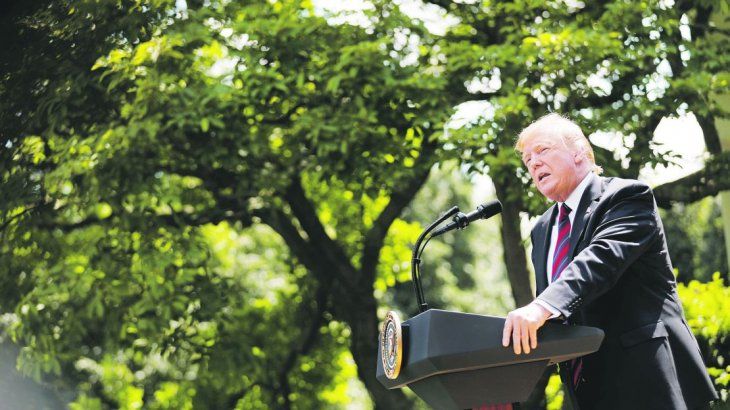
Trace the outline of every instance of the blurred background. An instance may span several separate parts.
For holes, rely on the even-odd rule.
[[[140,409],[413,409],[425,406],[409,391],[386,391],[375,379],[378,325],[387,310],[397,310],[405,320],[417,313],[409,269],[411,246],[424,227],[454,204],[466,211],[487,200],[500,199],[505,209],[500,216],[432,241],[422,264],[426,299],[432,307],[499,316],[534,298],[529,232],[535,218],[551,206],[532,187],[513,147],[518,131],[547,112],[559,112],[577,121],[593,143],[606,175],[639,178],[651,184],[663,217],[684,309],[721,399],[714,407],[729,408],[730,298],[727,239],[730,235],[729,2],[704,0],[512,0],[285,1],[175,0],[2,1],[0,10],[0,408]],[[564,395],[555,374],[537,387],[528,408],[561,409]]]

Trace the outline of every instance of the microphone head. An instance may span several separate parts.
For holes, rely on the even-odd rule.
[[[491,201],[478,206],[477,209],[479,212],[479,219],[487,219],[493,216],[502,212],[503,208],[501,202],[497,200]]]

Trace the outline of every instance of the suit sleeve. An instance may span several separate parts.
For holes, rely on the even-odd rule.
[[[560,278],[547,287],[538,298],[559,310],[563,316],[567,318],[584,304],[589,303],[612,288],[629,266],[641,256],[658,237],[657,215],[653,195],[649,187],[640,183],[634,183],[618,190],[607,199],[607,209],[600,218],[598,224],[592,233],[586,232],[592,236],[589,243],[562,272]]]

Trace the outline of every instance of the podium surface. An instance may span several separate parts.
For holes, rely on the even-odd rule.
[[[387,376],[381,358],[384,343],[380,343],[376,378],[388,389],[408,387],[434,409],[464,409],[490,404],[526,401],[545,368],[549,365],[595,352],[599,348],[604,336],[603,330],[591,327],[566,325],[548,322],[538,330],[538,347],[527,354],[515,355],[511,346],[503,347],[501,343],[505,318],[449,311],[430,309],[402,323],[402,352],[400,372],[392,379]]]

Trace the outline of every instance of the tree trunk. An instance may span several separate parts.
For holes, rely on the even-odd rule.
[[[373,288],[360,291],[358,297],[342,298],[336,307],[336,311],[349,325],[352,333],[351,338],[351,352],[357,367],[358,377],[363,382],[373,401],[375,409],[390,410],[411,409],[414,403],[407,398],[401,390],[387,390],[376,378],[376,373],[378,356],[379,330],[379,321],[377,317],[376,301],[373,295]]]
[[[730,191],[725,191],[720,193],[725,242],[728,267],[730,270]],[[716,116],[714,122],[717,132],[720,145],[720,150],[726,152],[730,151],[730,120]],[[730,14],[721,7],[717,7],[711,17],[712,22],[720,29],[728,30],[730,26],[728,22],[728,18]],[[725,94],[714,96],[713,99],[719,107],[727,107],[730,102],[730,92]],[[716,41],[727,40],[727,36],[717,33],[712,39]],[[727,278],[730,278],[730,272],[727,272]]]
[[[507,184],[493,179],[497,196],[503,205],[502,222],[500,230],[503,246],[503,254],[508,276],[516,306],[520,307],[529,303],[535,298],[530,282],[530,275],[528,270],[525,249],[523,245],[520,227],[520,213],[522,206],[519,197],[507,193]]]
[[[722,191],[720,194],[721,213],[723,222],[724,235],[728,269],[730,269],[730,191]],[[720,138],[722,150],[725,152],[730,152],[730,121],[723,119],[716,119],[715,122]],[[730,94],[722,96],[723,100],[730,102]],[[730,278],[730,272],[726,272],[726,278]]]

